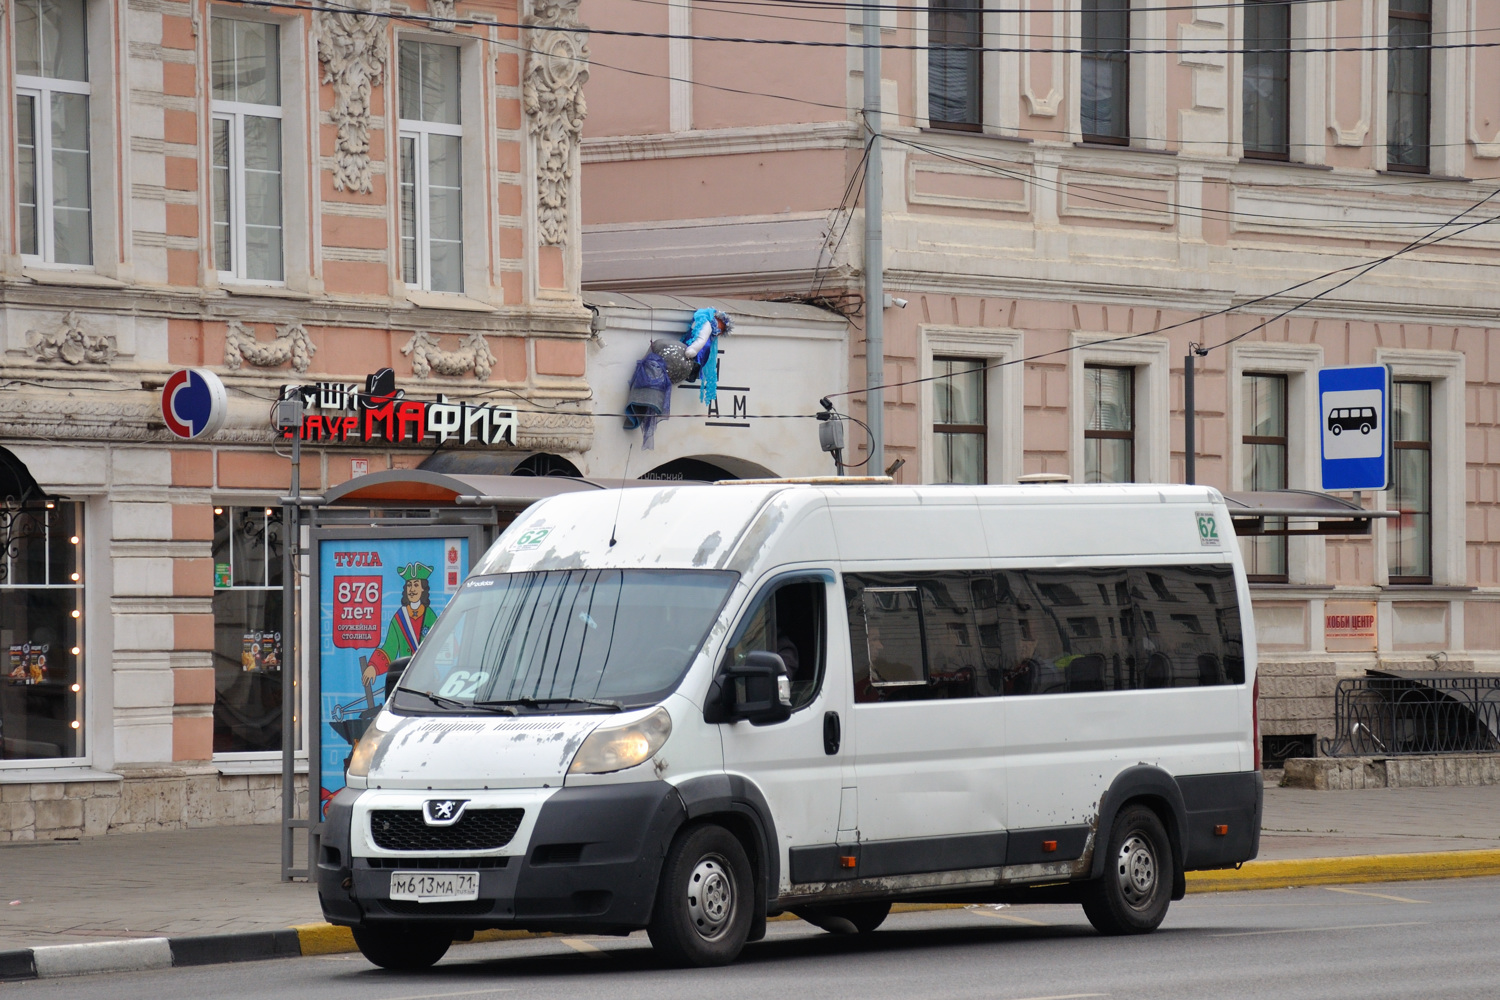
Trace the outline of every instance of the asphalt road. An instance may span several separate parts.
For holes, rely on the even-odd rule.
[[[643,934],[625,938],[573,937],[456,946],[439,965],[425,974],[398,976],[374,970],[358,954],[6,984],[0,991],[19,1000],[184,1000],[282,997],[333,1000],[569,1000],[602,996],[622,1000],[780,1000],[791,997],[825,1000],[1083,1000],[1089,998],[1334,1000],[1412,996],[1427,999],[1500,997],[1500,878],[1195,895],[1173,905],[1165,925],[1152,936],[1108,939],[1093,933],[1077,906],[967,909],[893,915],[879,932],[863,937],[829,935],[799,921],[772,922],[767,940],[749,947],[736,965],[723,969],[682,971],[657,964]]]

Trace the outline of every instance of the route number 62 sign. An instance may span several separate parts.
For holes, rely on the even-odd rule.
[[[1214,512],[1200,512],[1195,513],[1198,533],[1201,545],[1208,546],[1221,546],[1221,541]]]

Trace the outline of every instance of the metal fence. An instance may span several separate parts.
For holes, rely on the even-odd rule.
[[[1365,677],[1339,680],[1335,694],[1335,738],[1319,740],[1322,753],[1329,757],[1377,756],[1500,751],[1500,675],[1457,677],[1451,675],[1426,678]]]

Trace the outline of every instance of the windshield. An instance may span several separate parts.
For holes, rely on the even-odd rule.
[[[569,570],[507,574],[470,578],[423,642],[400,682],[394,708],[412,711],[459,711],[489,702],[509,702],[518,710],[565,711],[640,707],[653,704],[674,689],[695,657],[737,578],[736,573],[704,570]]]

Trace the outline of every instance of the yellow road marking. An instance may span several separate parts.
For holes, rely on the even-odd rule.
[[[979,914],[1018,923],[1043,927],[1052,926],[1044,922],[1016,915],[1009,914],[986,908],[980,908],[972,911]],[[1077,996],[1098,996],[1102,994],[1080,994]],[[1025,998],[1025,1000],[1044,1000],[1044,998]]]
[[[1335,884],[1351,884],[1500,875],[1500,850],[1468,850],[1462,851],[1247,862],[1239,869],[1188,872],[1186,876],[1188,893],[1198,892],[1267,889]]]
[[[1350,930],[1355,930],[1420,926],[1428,924],[1427,920],[1414,922],[1388,923],[1354,925],[1328,926],[1309,928],[1296,928],[1216,934],[1211,936],[1217,938],[1228,938],[1246,936],[1253,936]]]
[[[1424,904],[1429,901],[1418,900],[1397,896],[1336,887],[1324,887],[1327,891],[1358,895],[1406,903]]]
[[[582,954],[592,958],[602,958],[606,957],[603,950],[587,942],[577,938],[561,938],[562,943]]]

